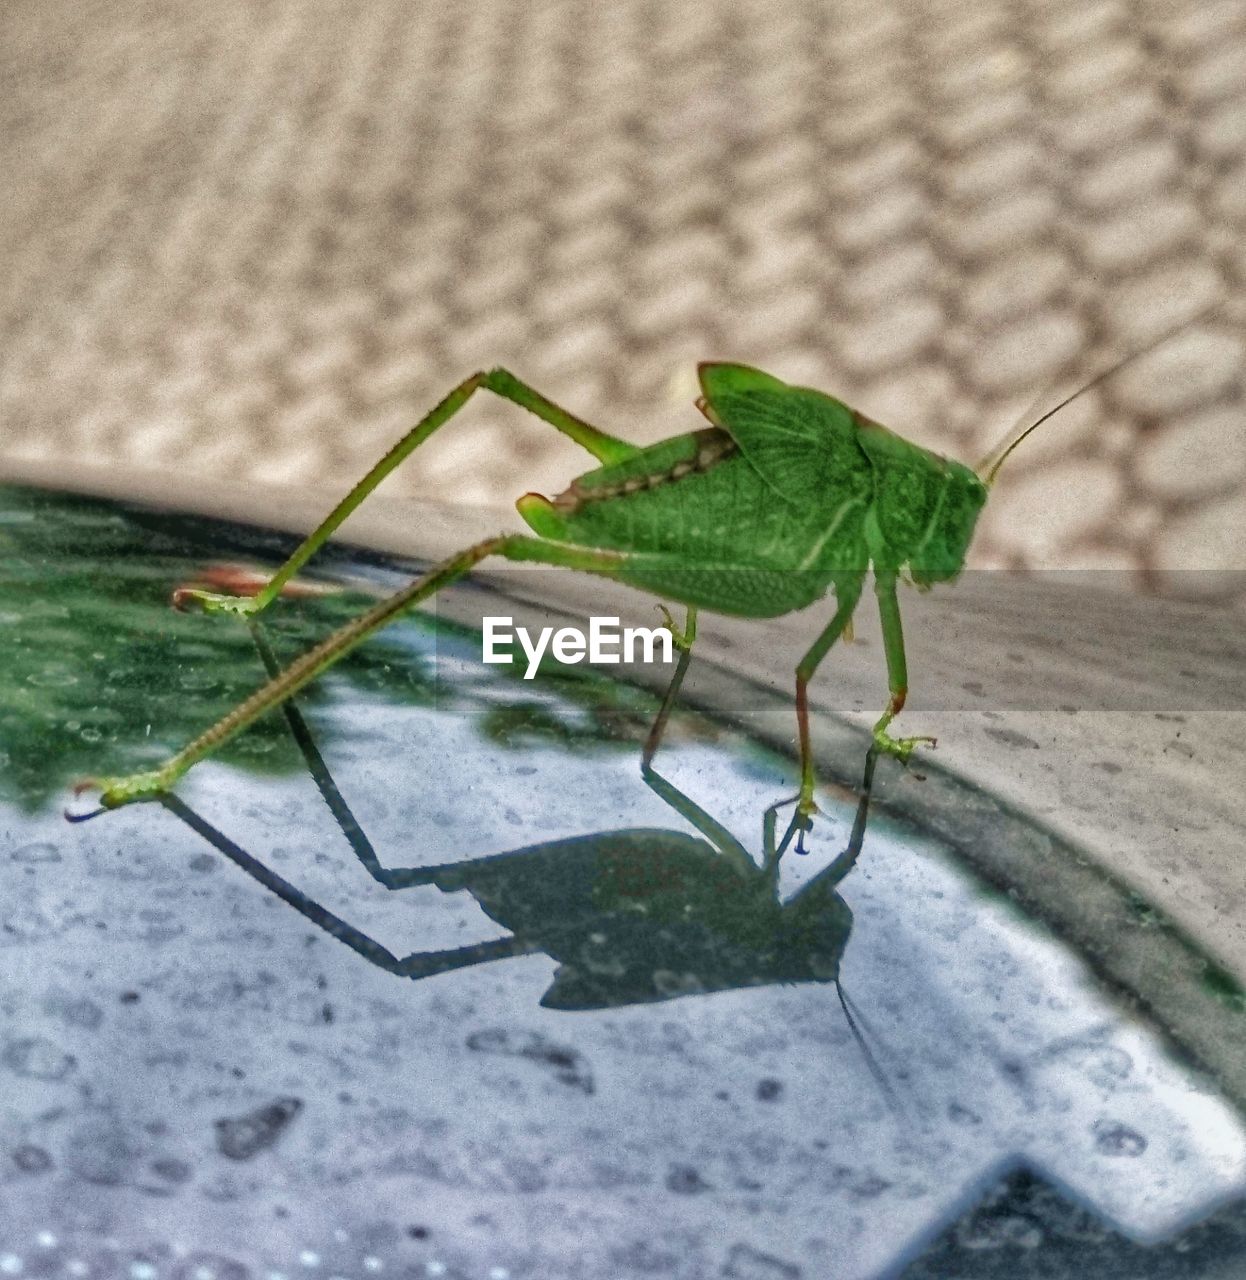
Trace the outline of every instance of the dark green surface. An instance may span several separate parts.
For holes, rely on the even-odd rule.
[[[66,789],[83,776],[126,774],[163,760],[263,682],[264,671],[246,629],[234,618],[178,612],[169,606],[170,591],[205,557],[205,532],[212,530],[212,558],[278,559],[295,540],[37,490],[0,487],[0,618],[5,644],[0,670],[0,798],[31,812],[63,799]],[[517,680],[511,700],[478,698],[469,682],[437,682],[431,657],[434,645],[467,655],[479,641],[463,629],[416,613],[407,628],[429,636],[424,649],[383,634],[344,661],[336,677],[351,688],[414,706],[462,704],[499,746],[539,739],[606,748],[642,738],[654,705],[652,698],[581,671],[562,670],[560,685],[582,691],[583,716],[567,716],[561,704],[539,699]],[[264,619],[280,656],[293,657],[365,607],[368,597],[348,592],[309,599],[282,600]],[[260,774],[285,775],[303,768],[281,716],[274,713],[220,752],[220,759]],[[328,695],[323,682],[308,689],[300,701],[312,712]],[[331,570],[336,556],[328,551],[316,567]]]

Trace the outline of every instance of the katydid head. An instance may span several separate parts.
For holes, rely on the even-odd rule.
[[[984,482],[969,468],[916,445],[881,425],[857,414],[857,440],[871,463],[874,480],[874,497],[865,521],[865,540],[874,566],[906,567],[913,582],[921,588],[953,579],[960,571],[988,490]]]
[[[945,460],[943,497],[933,518],[924,542],[909,559],[909,572],[915,586],[926,587],[953,579],[962,569],[978,518],[988,496],[988,487],[973,470],[954,460]]]

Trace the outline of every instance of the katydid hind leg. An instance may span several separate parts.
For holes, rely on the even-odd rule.
[[[175,796],[164,795],[161,804],[224,856],[317,927],[377,967],[396,976],[418,979],[442,972],[532,952],[538,948],[513,936],[449,950],[398,956],[364,932],[327,909],[262,863]]]
[[[225,835],[176,796],[166,795],[159,800],[165,808],[265,888],[292,907],[312,923],[380,968],[395,972],[401,960],[376,941],[316,902]]]
[[[637,448],[598,429],[562,408],[504,368],[496,368],[488,372],[480,371],[460,383],[391,447],[253,596],[233,596],[192,588],[179,588],[174,594],[174,604],[180,608],[193,603],[207,611],[232,613],[246,618],[264,610],[338,528],[409,455],[466,406],[478,390],[484,389],[527,410],[578,444],[603,463],[618,461],[635,453]]]
[[[282,710],[291,734],[302,755],[317,789],[351,849],[370,876],[387,889],[396,890],[433,883],[438,873],[446,869],[441,865],[418,868],[386,868],[381,864],[374,846],[340,790],[295,700],[291,698],[282,704]],[[280,676],[281,668],[259,621],[251,618],[248,625],[270,679]]]
[[[100,791],[100,803],[105,810],[163,795],[195,764],[208,757],[264,715],[284,703],[372,635],[470,571],[479,562],[492,555],[519,562],[537,563],[612,576],[629,560],[625,553],[553,544],[525,535],[502,535],[481,541],[435,566],[407,586],[378,602],[287,666],[188,745],[157,768],[121,778],[89,779],[77,785],[78,792],[91,785]]]
[[[936,739],[928,735],[894,738],[886,730],[905,704],[908,688],[907,669],[900,612],[896,592],[896,572],[875,569],[875,591],[878,600],[888,675],[889,699],[887,708],[873,728],[873,740],[877,749],[907,763],[914,749],[921,744],[936,745]]]

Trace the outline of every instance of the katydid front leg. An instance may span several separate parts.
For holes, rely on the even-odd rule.
[[[907,693],[907,672],[900,612],[896,592],[896,575],[894,571],[884,571],[875,569],[875,590],[879,606],[887,668],[890,699],[887,708],[873,728],[874,743],[879,750],[894,756],[903,763],[907,763],[914,749],[923,742],[935,747],[937,739],[929,736],[916,736],[896,739],[886,732],[887,727],[904,706]]]
[[[604,464],[623,460],[637,451],[636,447],[605,433],[562,408],[505,369],[499,367],[487,372],[479,372],[464,380],[410,430],[361,479],[258,592],[251,596],[228,595],[186,587],[174,592],[173,602],[179,608],[195,602],[206,611],[230,613],[250,618],[267,607],[331,535],[414,450],[457,414],[479,389],[483,388],[525,409],[563,433]]]

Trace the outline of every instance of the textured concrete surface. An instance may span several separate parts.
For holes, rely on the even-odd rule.
[[[974,461],[1038,398],[1047,406],[1106,362],[1216,299],[1242,300],[1246,190],[1246,14],[1238,0],[1080,0],[1000,6],[929,0],[890,4],[744,0],[425,4],[224,0],[212,5],[17,0],[0,17],[0,466],[150,468],[339,490],[452,384],[477,366],[505,362],[572,408],[643,441],[693,425],[694,361],[732,356],[836,392],[921,442]],[[1230,306],[1080,401],[1018,452],[997,494],[975,553],[977,564],[1119,566],[1150,590],[1195,590],[1175,569],[1246,566],[1242,316]],[[560,486],[580,458],[517,411],[484,403],[389,482],[388,491],[479,502]],[[1235,579],[1207,579],[1201,590],[1240,596]]]

